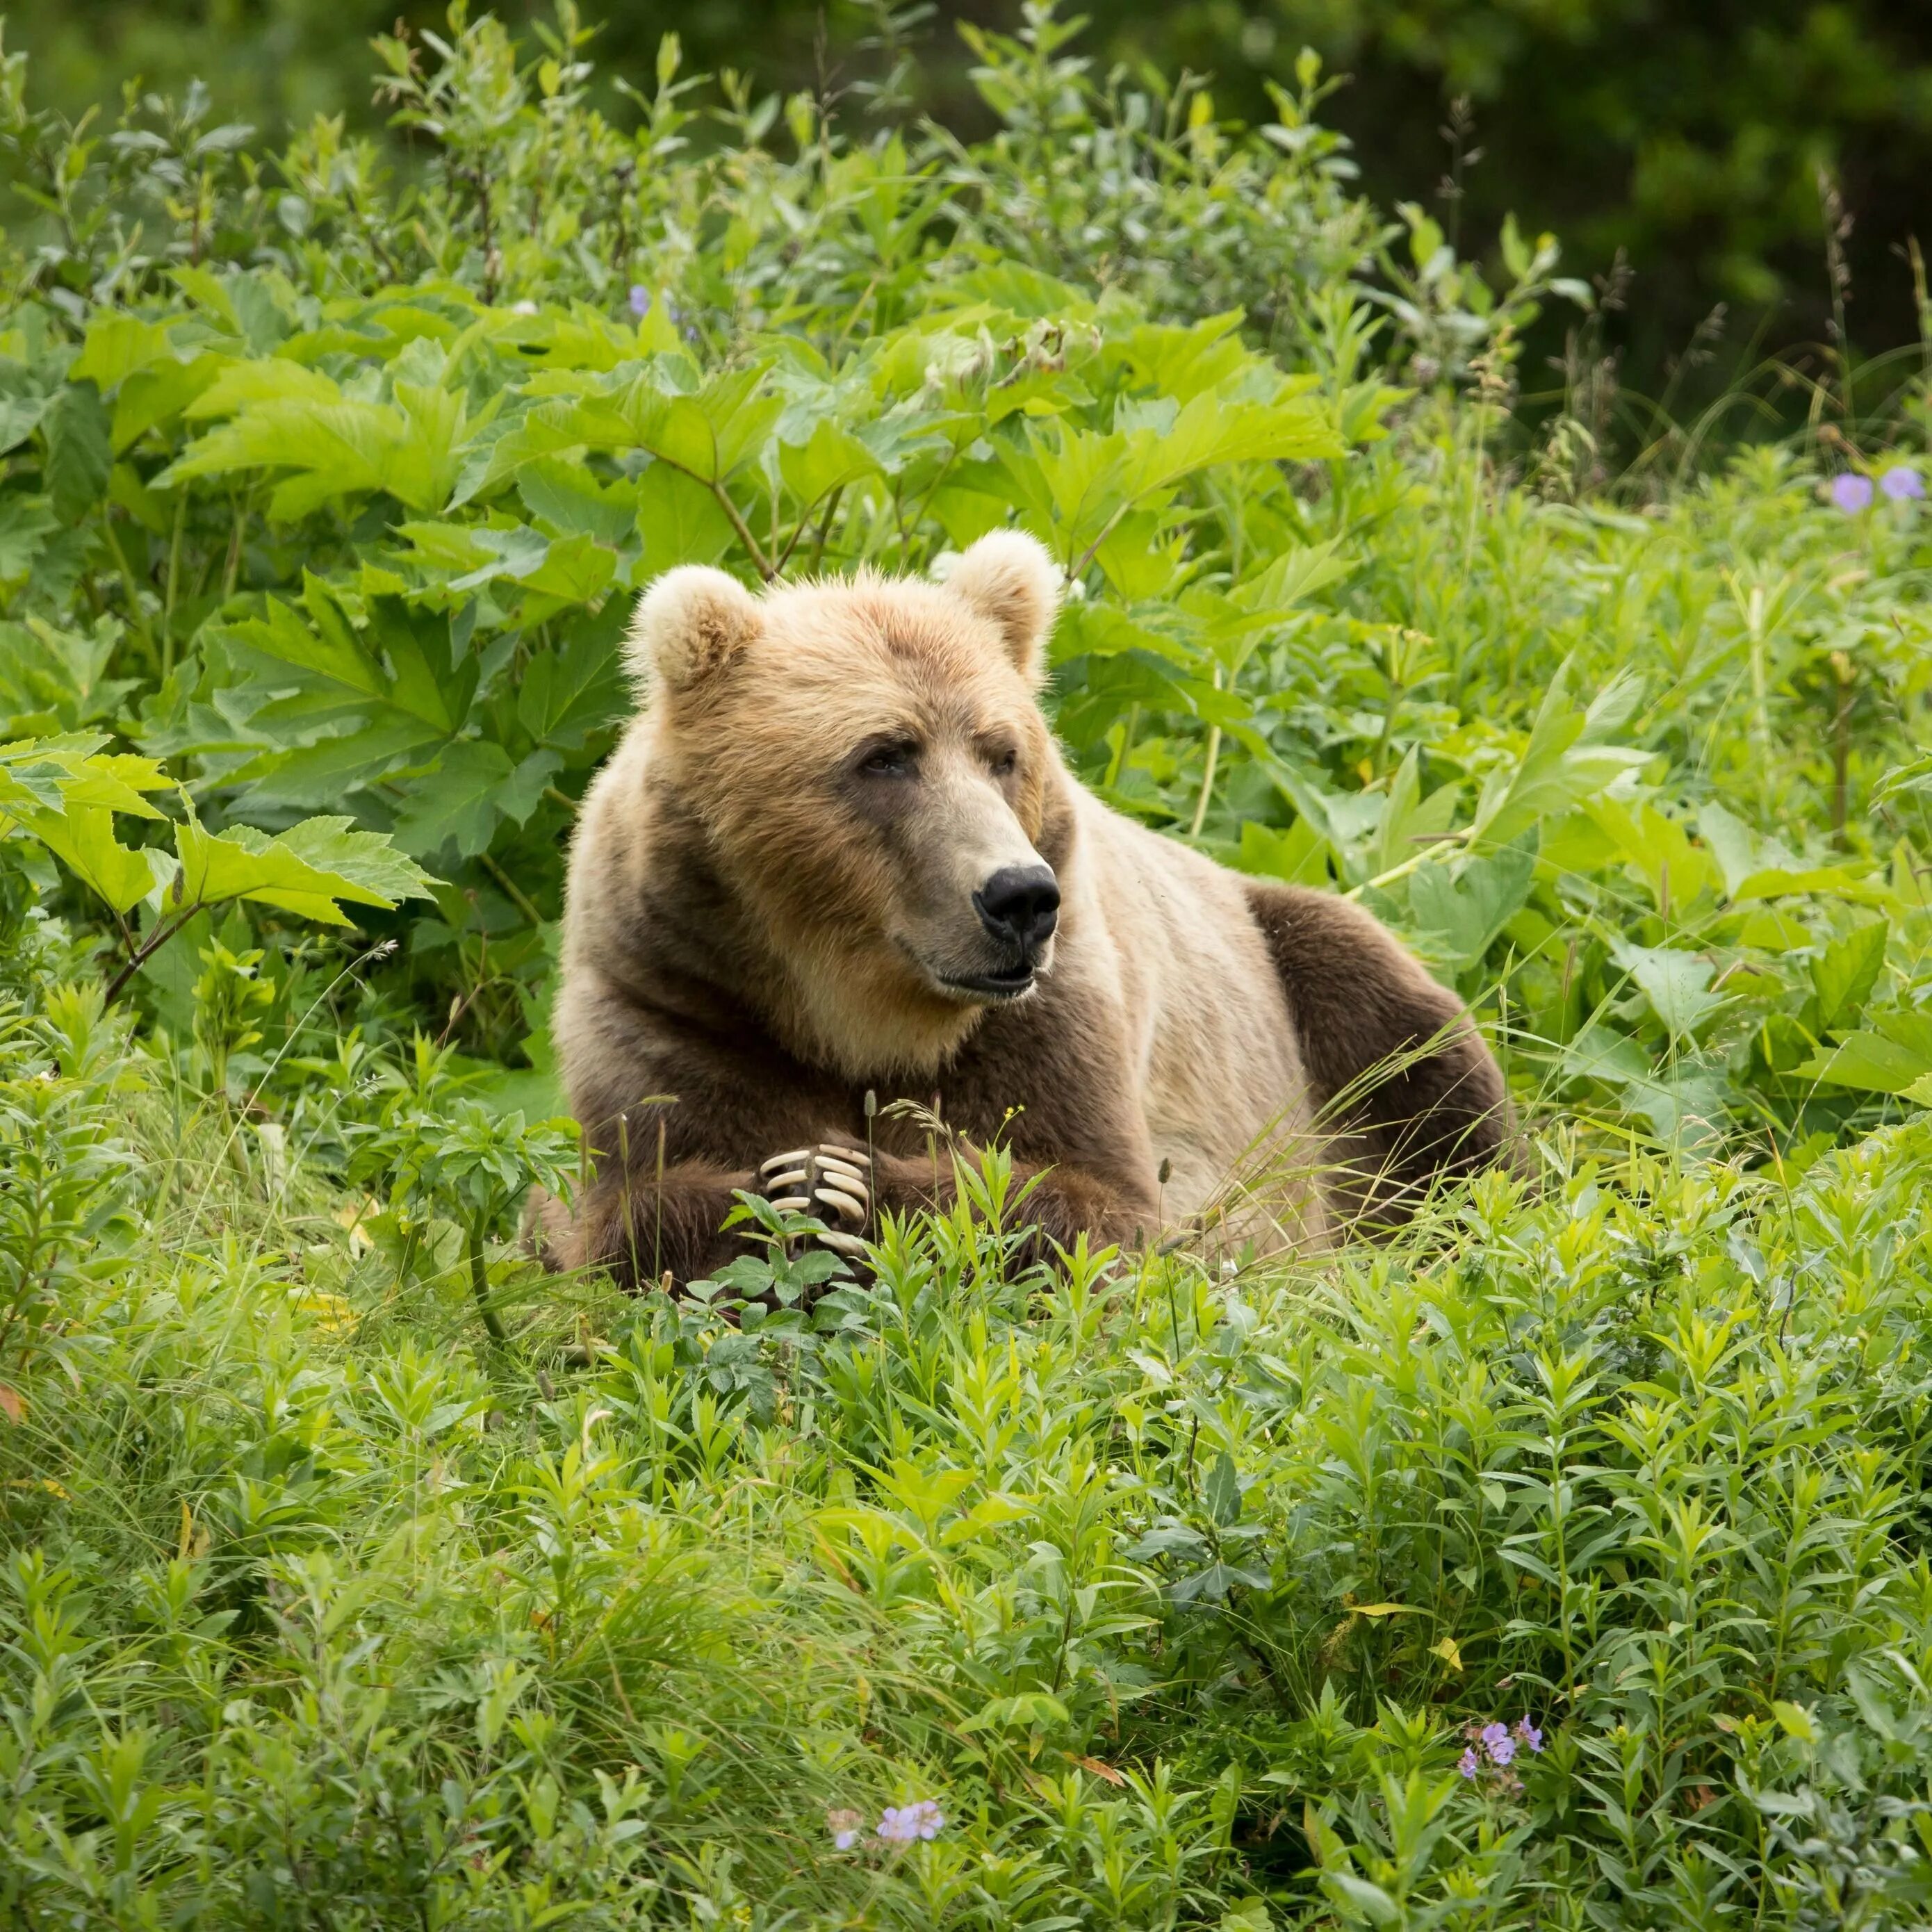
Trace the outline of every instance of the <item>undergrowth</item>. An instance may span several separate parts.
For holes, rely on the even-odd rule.
[[[34,111],[17,56],[0,101],[19,194],[0,335],[0,1918],[28,1927],[686,1925],[1908,1927],[1932,1912],[1932,1573],[1926,1562],[1932,1025],[1926,393],[1819,389],[1811,434],[1754,447],[1699,440],[1612,486],[1581,404],[1532,436],[1511,417],[1520,331],[1547,302],[1584,302],[1550,238],[1506,235],[1492,287],[1417,209],[1389,224],[1354,196],[1312,60],[1261,129],[1222,124],[1198,85],[1094,76],[1050,5],[974,45],[996,134],[970,147],[892,118],[892,89],[766,102],[734,76],[706,99],[668,44],[634,130],[592,114],[574,17],[526,54],[488,18],[378,52],[424,167],[404,186],[325,122],[273,155],[187,104],[142,100],[108,136]],[[558,1110],[547,1030],[562,862],[577,800],[628,710],[617,647],[632,592],[670,563],[720,562],[753,583],[806,570],[932,568],[1008,519],[1048,543],[1067,580],[1049,703],[1072,766],[1112,803],[1236,866],[1357,896],[1471,1000],[1503,1055],[1526,1124],[1526,1170],[1442,1196],[1399,1240],[1288,1262],[1181,1247],[1022,1269],[998,1159],[951,1217],[888,1227],[869,1276],[805,1301],[781,1261],[772,1307],[541,1276],[511,1240],[528,1185],[566,1192],[588,1155]]]

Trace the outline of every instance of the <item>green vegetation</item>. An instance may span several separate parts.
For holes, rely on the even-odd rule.
[[[985,39],[978,82],[998,132],[937,146],[733,94],[710,144],[669,47],[634,136],[598,117],[570,18],[527,53],[487,20],[380,50],[430,160],[406,193],[326,125],[269,154],[164,103],[104,140],[34,111],[24,63],[5,70],[17,179],[46,217],[14,244],[0,332],[0,1918],[28,1927],[674,1925],[1905,1927],[1932,1890],[1932,1576],[1924,1546],[1932,1363],[1932,630],[1924,388],[1870,416],[1849,377],[1820,386],[1808,437],[1738,452],[1682,437],[1606,490],[1586,415],[1525,431],[1510,414],[1522,333],[1567,286],[1554,242],[1508,235],[1500,278],[1478,274],[1419,212],[1393,235],[1352,192],[1309,61],[1265,127],[1234,136],[1190,93],[1103,93],[1043,12],[1025,40]],[[1534,1172],[1446,1195],[1400,1242],[1298,1263],[1084,1253],[1022,1272],[998,1162],[949,1220],[888,1228],[872,1278],[818,1295],[775,1246],[768,1301],[640,1300],[536,1273],[511,1239],[526,1186],[567,1189],[583,1153],[557,1108],[544,1019],[572,805],[628,707],[616,652],[632,590],[676,561],[774,572],[928,566],[1010,514],[1049,543],[1069,576],[1052,702],[1070,758],[1117,805],[1245,868],[1358,895],[1477,1004],[1526,1111]]]
[[[1846,329],[1882,388],[1915,362],[1926,292],[1910,244],[1925,242],[1924,182],[1932,168],[1932,14],[1896,0],[1708,0],[1691,8],[1653,0],[1113,0],[1092,8],[1080,50],[1095,77],[1205,75],[1218,116],[1265,121],[1270,82],[1290,85],[1299,52],[1311,46],[1348,84],[1328,105],[1371,198],[1387,208],[1410,199],[1429,206],[1463,248],[1493,262],[1504,216],[1563,234],[1580,274],[1635,281],[1606,331],[1625,388],[1624,438],[1640,448],[1652,434],[1645,405],[1666,390],[1698,408],[1742,384],[1757,387],[1787,418],[1793,399],[1763,356],[1816,370],[1817,350]],[[362,133],[380,130],[386,108],[370,99],[367,41],[403,17],[419,28],[439,26],[442,0],[78,0],[16,13],[10,40],[31,52],[44,96],[74,113],[94,103],[111,112],[130,76],[178,95],[193,76],[208,83],[218,118],[249,122],[279,138],[326,112]],[[760,87],[834,98],[863,112],[886,95],[970,138],[989,123],[968,71],[976,56],[961,25],[1015,19],[1019,11],[946,0],[587,0],[608,111],[628,116],[616,79],[646,86],[661,34],[678,32],[693,69],[748,70]],[[1533,388],[1552,388],[1544,358],[1564,359],[1564,332],[1552,324],[1538,332]],[[1827,230],[1848,281],[1841,290],[1826,261]],[[514,22],[544,11],[526,0],[501,11]],[[397,141],[390,157],[406,168],[415,150]]]

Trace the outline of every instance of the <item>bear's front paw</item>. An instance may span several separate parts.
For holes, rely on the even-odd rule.
[[[776,1208],[813,1214],[830,1224],[818,1240],[839,1254],[854,1257],[862,1256],[866,1246],[861,1237],[871,1220],[870,1157],[862,1150],[828,1143],[778,1154],[762,1163],[758,1171],[760,1188]]]

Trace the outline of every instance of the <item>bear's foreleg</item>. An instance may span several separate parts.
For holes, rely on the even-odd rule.
[[[814,1214],[828,1225],[828,1244],[860,1273],[864,1269],[862,1238],[876,1237],[878,1213],[950,1212],[958,1200],[958,1176],[952,1162],[877,1155],[869,1164],[871,1185],[855,1194],[848,1186],[838,1190],[862,1203],[863,1214],[797,1195],[791,1156],[775,1156],[755,1173],[689,1163],[667,1168],[661,1184],[652,1172],[598,1179],[573,1214],[551,1197],[534,1198],[526,1218],[526,1240],[548,1266],[560,1271],[600,1267],[632,1292],[668,1282],[674,1287],[708,1277],[752,1250],[744,1226],[722,1229],[742,1191],[775,1194],[779,1204]],[[1022,1264],[1051,1258],[1056,1247],[1070,1250],[1084,1234],[1092,1247],[1134,1244],[1155,1232],[1154,1204],[1136,1202],[1120,1190],[1076,1169],[1040,1167],[1017,1160],[1012,1165],[1010,1198],[1024,1194],[1010,1223],[1028,1232],[1016,1258]]]
[[[668,1280],[676,1285],[706,1278],[750,1250],[738,1229],[724,1232],[722,1225],[736,1205],[736,1192],[757,1189],[757,1178],[750,1170],[734,1172],[701,1162],[668,1166],[662,1172],[610,1171],[600,1174],[571,1215],[553,1203],[537,1216],[542,1257],[550,1266],[565,1271],[586,1268],[604,1268],[623,1286],[633,1291]]]
[[[1155,1232],[1157,1203],[1137,1201],[1126,1191],[1076,1168],[1039,1166],[1017,1157],[1012,1161],[1008,1200],[1024,1197],[1007,1214],[1009,1226],[1030,1231],[1019,1252],[1022,1262],[1050,1258],[1055,1246],[1070,1250],[1083,1234],[1093,1247],[1131,1244]],[[880,1155],[874,1160],[874,1199],[878,1205],[902,1211],[951,1212],[958,1197],[958,1177],[952,1158],[926,1159]],[[974,1150],[964,1149],[956,1157],[970,1164],[976,1158]]]

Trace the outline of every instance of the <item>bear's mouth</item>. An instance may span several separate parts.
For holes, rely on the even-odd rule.
[[[947,975],[942,982],[950,990],[969,994],[977,998],[998,1000],[1016,999],[1033,989],[1037,975],[1036,962],[1026,958],[1006,968],[974,975]]]

